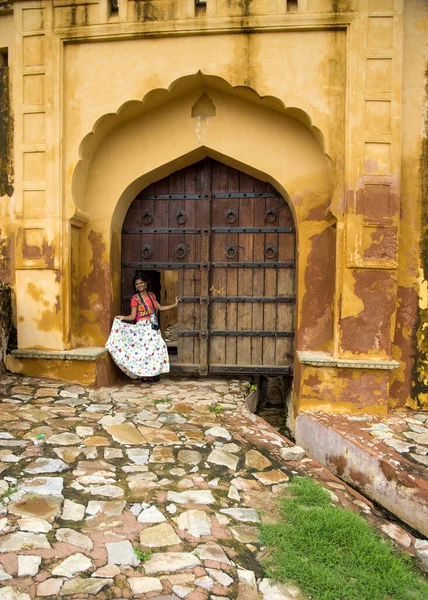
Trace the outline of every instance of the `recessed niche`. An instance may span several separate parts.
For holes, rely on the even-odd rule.
[[[216,115],[216,108],[213,102],[206,92],[204,92],[193,106],[192,109],[192,117],[200,117],[204,118],[208,117],[212,117]]]

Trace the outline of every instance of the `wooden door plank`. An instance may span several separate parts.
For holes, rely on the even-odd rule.
[[[201,264],[200,275],[200,293],[201,301],[199,307],[200,328],[199,347],[199,373],[202,375],[208,375],[209,347],[209,288],[210,272],[209,268],[210,254],[210,233],[211,211],[211,159],[204,159],[202,168],[199,174],[199,180],[200,190],[203,196],[199,202],[201,209],[200,214],[207,216],[207,223],[201,223],[202,233],[200,237]]]
[[[254,198],[239,198],[239,227],[252,227],[254,222]],[[251,296],[253,284],[253,268],[243,268],[238,270],[238,296]],[[246,262],[253,262],[253,246],[254,234],[239,234],[239,260]],[[252,321],[253,303],[238,303],[238,321],[240,330],[251,330],[252,326]],[[237,339],[237,364],[251,364],[251,337],[246,337]],[[240,192],[254,192],[254,178],[242,173],[240,175]]]
[[[294,331],[294,326],[293,322],[294,318],[294,304],[279,303],[277,306],[277,331]],[[294,337],[278,337],[276,340],[276,353],[275,360],[277,365],[290,364],[290,360],[292,359]]]
[[[183,218],[187,220],[187,216],[185,212],[183,200],[170,199],[168,202],[168,228],[184,228],[188,223],[181,224],[177,222]],[[168,236],[168,261],[175,262],[182,262],[186,260],[186,255],[182,256],[177,256],[177,252],[180,252],[179,245],[183,246],[186,252],[185,238],[185,234],[171,233]],[[169,193],[172,195],[185,194],[185,179],[183,171],[177,171],[179,172],[172,173],[169,178]]]
[[[266,297],[275,297],[276,295],[277,284],[276,269],[267,268],[264,270],[265,292]],[[275,340],[270,338],[265,337],[263,340],[263,364],[266,365],[268,364],[275,365]],[[266,303],[263,308],[264,314],[264,330],[272,331],[276,331],[276,307]]]
[[[148,259],[152,262],[168,262],[168,234],[153,234],[152,242],[153,248],[152,258]],[[153,228],[165,226],[168,221],[169,201],[161,199],[154,200],[153,222],[152,226]],[[154,183],[154,194],[169,194],[169,183],[168,178]]]
[[[142,199],[136,198],[130,205],[124,220],[123,227],[124,229],[133,228],[137,228],[141,227],[141,221]]]
[[[251,341],[251,364],[258,366],[263,364],[263,338],[253,338]],[[253,262],[264,262],[265,235],[261,233],[254,234],[253,249]],[[264,268],[255,268],[253,272],[253,296],[258,297],[263,297],[265,293],[264,284]],[[265,227],[265,198],[256,198],[254,205],[254,227]],[[254,304],[252,310],[252,329],[256,331],[262,331],[264,328],[264,312],[263,303],[258,304]],[[265,183],[257,180],[255,182],[255,192],[265,192]]]
[[[276,348],[275,365],[280,366],[284,366],[293,364],[293,342],[292,338],[281,337],[276,339]]]
[[[239,226],[239,199],[235,198],[231,198],[227,200],[227,209],[225,212],[221,226],[226,227]],[[228,296],[238,296],[238,269],[232,268],[226,269],[226,288]],[[227,303],[226,312],[226,330],[238,330],[238,308],[237,303]],[[237,364],[237,338],[226,338],[226,364]],[[236,193],[240,191],[240,172],[231,168],[228,171],[228,193]],[[227,234],[227,245],[235,245],[239,244],[239,238],[238,234]],[[229,209],[236,215],[236,220],[232,223],[228,222],[226,216]],[[237,258],[233,260],[237,261]]]
[[[296,233],[280,233],[279,260],[284,262],[295,261],[295,245]],[[287,204],[281,199],[279,203],[280,205],[279,211],[280,227],[294,227],[293,218],[290,210]]]
[[[144,262],[145,260],[142,255],[143,247],[148,246],[151,250],[152,254],[148,260],[150,261],[154,260],[156,250],[154,246],[155,242],[155,238],[153,234],[147,233],[143,230],[153,228],[153,224],[155,217],[155,201],[151,199],[141,199],[141,227],[143,231],[140,236],[140,245],[138,253],[134,255],[133,262]],[[154,185],[150,186],[152,189],[147,193],[154,192]],[[143,222],[147,221],[151,218],[152,222]],[[144,252],[148,252],[147,248]],[[143,221],[143,217],[145,217],[144,221]]]
[[[295,268],[281,268],[277,270],[278,283],[277,286],[277,293],[279,297],[290,296],[295,296]],[[291,365],[293,361],[294,347],[294,337],[286,338],[282,337],[276,339],[275,346],[276,344],[275,361],[278,366]],[[278,260],[282,262],[291,262],[295,260],[295,233],[282,233],[278,235]],[[295,304],[278,304],[277,309],[277,329],[280,331],[294,331],[294,324]],[[282,198],[278,202],[279,226],[284,227],[294,227],[293,219],[290,208]]]
[[[195,194],[200,192],[200,162],[185,168],[184,187],[185,194]],[[200,330],[200,306],[186,303],[186,307],[183,311],[185,318],[182,329]],[[201,242],[200,235],[185,234],[185,243],[188,250],[186,257],[187,262],[200,262],[201,258],[201,253],[200,248]],[[185,295],[192,296],[200,296],[200,270],[189,270],[185,269],[183,275],[186,281]],[[192,364],[199,364],[199,340],[196,338],[184,338],[183,343],[184,353],[182,363],[190,363],[190,348],[192,351]],[[186,224],[187,227],[196,228],[198,221],[198,212],[199,202],[192,200],[185,200]]]
[[[219,163],[214,163],[212,167],[211,188],[212,194],[227,194],[229,190],[229,168]],[[227,276],[227,268],[220,268],[216,267],[211,269],[210,278],[210,296],[222,296],[226,295]],[[220,336],[210,337],[209,350],[209,360],[210,364],[225,364],[226,358],[226,338]],[[226,251],[227,245],[227,234],[212,233],[211,238],[211,254],[210,258],[211,262],[223,262],[227,261]],[[221,303],[210,303],[209,311],[210,313],[210,319],[209,328],[215,330],[226,330],[226,317],[225,304]],[[228,207],[226,198],[212,198],[211,203],[211,226],[216,227],[223,226]]]
[[[180,210],[184,210],[184,201],[180,200],[168,200],[168,211],[163,226],[174,228],[182,226],[177,224],[177,215]],[[185,172],[182,170],[171,174],[168,178],[169,184],[169,194],[184,194],[185,188]],[[174,262],[179,261],[181,262],[186,259],[176,257],[177,245],[185,243],[184,234],[168,234],[168,261]],[[161,314],[161,323],[165,323],[164,330],[167,324],[175,323],[178,330],[182,315],[181,305],[178,308]],[[180,295],[180,291],[183,287],[183,271],[178,270],[177,274],[178,280],[178,285],[177,294]],[[176,360],[181,360],[183,352],[181,341],[182,338],[177,338],[177,353]],[[173,303],[175,298],[170,298],[168,304]],[[165,270],[161,273],[165,276]],[[193,354],[190,359],[193,360]]]
[[[122,263],[127,262],[134,262],[136,257],[141,257],[141,234],[122,233],[122,248],[121,259]],[[121,282],[121,309],[120,314],[125,315],[129,314],[130,310],[130,298],[133,294],[134,290],[132,281],[135,274],[135,269],[123,267],[122,271]],[[141,227],[141,215],[142,203],[141,199],[136,198],[131,204],[125,217],[123,229],[131,229]]]
[[[200,306],[186,302],[179,304],[181,312],[179,315],[179,329],[185,331],[196,331],[197,312]],[[194,342],[195,338],[191,337],[181,337],[179,347],[181,351],[179,358],[180,364],[195,364],[199,357],[195,356]],[[195,279],[199,279],[199,269],[181,270],[183,284],[182,288],[184,292],[180,295],[187,296],[193,296],[195,289]]]

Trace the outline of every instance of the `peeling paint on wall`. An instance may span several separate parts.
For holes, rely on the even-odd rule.
[[[363,255],[364,259],[373,259],[377,260],[390,259],[395,260],[397,252],[397,228],[385,227],[379,227],[373,226],[368,233],[369,237],[368,241],[370,245],[363,249],[364,254]]]
[[[13,236],[11,235],[3,237],[3,231],[4,230],[0,229],[0,282],[5,283],[12,283],[13,279]]]
[[[80,323],[83,329],[86,323],[94,325],[101,340],[105,340],[108,336],[110,325],[109,319],[111,298],[110,279],[109,275],[110,271],[109,263],[106,259],[106,246],[101,234],[91,230],[88,237],[92,252],[90,262],[92,270],[88,275],[81,277],[79,289]]]
[[[405,405],[416,407],[411,397],[411,383],[414,378],[413,372],[415,368],[416,346],[416,338],[415,334],[417,322],[418,300],[418,295],[417,290],[409,287],[399,286],[397,294],[397,323],[395,331],[393,353],[393,357],[400,362],[401,368],[395,371],[393,375],[393,380],[390,387],[390,406]]]
[[[310,237],[311,247],[307,260],[307,267],[305,273],[305,291],[302,303],[298,345],[303,350],[331,351],[333,346],[333,310],[335,279],[335,228],[327,227],[320,233]]]
[[[417,343],[417,358],[414,373],[413,382],[414,400],[413,404],[415,408],[423,408],[428,409],[428,309],[424,298],[420,298],[417,331],[416,335]],[[422,142],[422,150],[420,164],[422,196],[421,197],[421,216],[422,224],[421,257],[423,276],[423,281],[428,281],[428,105],[428,70],[427,68],[426,78],[425,131],[425,136]]]
[[[389,356],[391,349],[391,320],[395,312],[396,294],[396,273],[391,271],[357,270],[352,273],[354,281],[354,294],[363,301],[364,309],[353,316],[344,317],[341,321],[342,336],[341,341],[342,350],[356,355],[361,354],[377,353]]]
[[[387,372],[381,370],[326,368],[321,368],[303,365],[298,391],[300,409],[304,410],[343,413],[355,413],[386,414],[388,403],[388,394],[389,376]]]

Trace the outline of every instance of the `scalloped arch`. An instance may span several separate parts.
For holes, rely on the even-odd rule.
[[[155,88],[146,93],[142,100],[132,99],[125,102],[116,111],[102,115],[94,124],[91,131],[81,141],[78,152],[79,158],[73,172],[71,191],[72,200],[77,209],[85,210],[85,202],[86,190],[91,167],[98,150],[109,135],[120,128],[152,111],[160,109],[190,94],[200,90],[208,92],[215,91],[238,100],[281,114],[304,127],[313,138],[330,165],[332,161],[326,151],[324,137],[320,129],[315,126],[307,112],[295,107],[287,107],[280,98],[269,95],[261,96],[253,88],[245,86],[233,86],[226,80],[217,76],[207,75],[199,71],[193,74],[183,76],[175,80],[166,88]]]
[[[140,100],[128,100],[115,111],[102,115],[94,124],[92,131],[85,136],[79,147],[80,158],[73,172],[71,194],[75,209],[94,215],[99,211],[98,189],[105,186],[106,178],[113,178],[105,196],[115,192],[116,201],[110,197],[109,204],[122,205],[123,192],[147,180],[164,165],[175,165],[176,159],[204,146],[206,154],[222,154],[270,177],[272,165],[267,161],[269,152],[264,153],[262,170],[253,163],[253,153],[250,149],[257,137],[259,150],[275,144],[276,173],[287,170],[286,180],[290,190],[283,186],[286,194],[306,193],[306,189],[315,190],[316,172],[324,182],[318,184],[327,188],[327,179],[331,182],[332,162],[325,151],[324,138],[307,113],[299,108],[285,106],[283,100],[270,96],[260,96],[254,89],[244,86],[233,86],[224,79],[199,72],[176,79],[169,87],[152,89]],[[192,124],[191,108],[203,91],[214,98],[222,108],[217,115]],[[156,165],[152,152],[146,157],[148,146],[158,146],[162,140],[165,152],[156,155]],[[135,163],[135,157],[146,155],[145,162]],[[309,189],[304,182],[312,177]],[[297,154],[300,162],[296,172]],[[94,179],[99,181],[97,189]],[[106,198],[101,203],[105,206]]]
[[[314,125],[310,115],[298,107],[288,107],[280,98],[269,95],[261,96],[253,88],[246,86],[233,86],[224,79],[217,76],[205,75],[200,70],[197,74],[183,76],[175,80],[166,88],[156,88],[146,93],[142,100],[129,100],[120,106],[115,113],[109,113],[101,116],[94,124],[92,130],[83,139],[79,147],[79,160],[84,160],[92,155],[95,141],[99,138],[99,142],[117,127],[131,119],[173,100],[175,98],[196,88],[216,89],[237,96],[254,103],[256,102],[267,108],[281,112],[298,121],[310,130],[321,147],[324,154],[329,157],[325,147],[325,139],[320,129]]]

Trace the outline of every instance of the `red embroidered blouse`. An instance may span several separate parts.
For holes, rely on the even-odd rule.
[[[156,310],[156,299],[153,293],[149,292],[148,296],[149,300],[145,299],[138,293],[133,296],[131,300],[131,307],[137,307],[136,321],[149,318]]]

